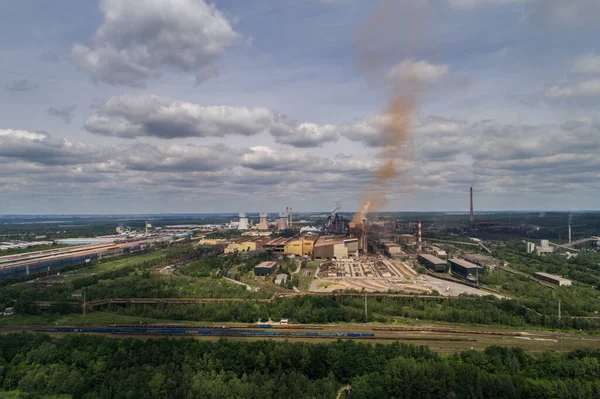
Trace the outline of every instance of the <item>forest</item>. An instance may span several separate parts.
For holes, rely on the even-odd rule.
[[[516,348],[490,347],[483,351],[468,350],[449,356],[440,355],[424,347],[399,343],[371,345],[341,340],[329,343],[292,343],[285,341],[230,342],[226,340],[211,342],[188,339],[151,339],[147,341],[72,334],[57,339],[44,334],[12,333],[3,336],[0,342],[0,387],[6,391],[17,392],[23,397],[65,394],[77,398],[265,398],[335,398],[340,386],[351,385],[350,399],[383,398],[520,398],[600,398],[600,351],[579,350],[563,354],[549,352],[534,356]]]

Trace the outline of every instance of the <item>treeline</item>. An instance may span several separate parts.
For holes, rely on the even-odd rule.
[[[112,310],[131,316],[141,316],[162,319],[225,322],[255,322],[260,318],[278,320],[286,318],[293,322],[303,323],[362,322],[392,322],[404,318],[456,323],[521,327],[531,326],[557,328],[572,328],[586,330],[600,330],[600,321],[592,319],[576,319],[564,318],[559,322],[556,316],[540,316],[512,300],[503,300],[495,298],[463,297],[455,300],[435,301],[406,298],[394,298],[372,299],[368,300],[368,316],[365,320],[364,303],[363,298],[341,298],[306,296],[281,298],[271,303],[242,302],[238,303],[214,303],[190,305],[168,305],[161,307],[150,305],[131,305],[125,308],[115,306]]]
[[[555,399],[600,397],[600,351],[579,350],[564,354],[548,352],[536,357],[516,348],[491,347],[482,352],[472,350],[449,356],[442,356],[424,347],[398,343],[371,345],[346,340],[324,344],[265,341],[251,342],[209,342],[190,339],[151,339],[146,341],[71,334],[61,338],[21,333],[4,335],[0,343],[0,385],[4,390],[18,388],[23,397],[64,394],[79,398],[268,398],[335,398],[340,386],[351,385],[350,399],[375,398],[482,398]]]

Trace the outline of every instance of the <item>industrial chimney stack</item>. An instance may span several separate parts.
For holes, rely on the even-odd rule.
[[[422,253],[422,224],[420,219],[418,222],[418,238],[417,249],[417,253]]]
[[[470,223],[472,224],[474,223],[474,219],[473,202],[473,190],[471,186],[470,188]]]

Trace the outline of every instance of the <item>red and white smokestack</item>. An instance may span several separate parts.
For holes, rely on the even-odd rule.
[[[418,223],[418,242],[417,253],[421,253],[422,251],[422,227],[421,220],[419,220]]]
[[[470,188],[470,222],[471,224],[474,223],[474,219],[473,202],[473,190],[471,186]]]

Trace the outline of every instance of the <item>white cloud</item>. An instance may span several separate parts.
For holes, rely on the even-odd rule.
[[[450,67],[445,64],[433,64],[423,60],[406,59],[394,66],[388,73],[388,79],[396,81],[406,81],[429,85],[435,84],[445,77],[449,73]]]
[[[48,135],[44,133],[38,133],[21,130],[4,129],[0,129],[0,139],[8,140],[9,139],[14,139],[34,141],[43,141],[48,139]]]
[[[566,99],[595,99],[600,98],[600,79],[592,79],[571,84],[559,85],[554,86],[548,89],[545,94],[548,98],[555,100]]]
[[[140,144],[135,142],[117,147],[107,146],[92,146],[52,138],[49,134],[6,129],[0,131],[0,187],[5,193],[7,182],[19,182],[10,188],[12,198],[42,194],[47,198],[58,196],[66,200],[85,196],[96,202],[105,202],[108,197],[138,198],[152,191],[152,197],[168,199],[181,195],[189,195],[193,198],[210,198],[221,203],[240,196],[267,198],[298,196],[302,198],[331,198],[332,190],[335,196],[355,195],[368,186],[379,163],[376,159],[366,159],[356,155],[350,158],[333,155],[329,157],[316,156],[309,150],[298,149],[285,151],[262,145],[237,149],[222,145],[213,146]],[[402,188],[414,192],[462,192],[475,181],[478,192],[554,194],[568,188],[573,196],[600,189],[600,159],[594,155],[600,152],[600,121],[595,119],[580,119],[557,125],[508,125],[492,121],[470,122],[429,115],[414,122],[414,154],[398,154],[406,179],[402,181]],[[378,118],[372,117],[356,122],[366,130],[374,128]],[[405,162],[410,156],[416,161],[411,164]]]
[[[0,158],[15,159],[20,159],[35,163],[47,165],[63,165],[90,162],[102,156],[100,153],[95,151],[92,147],[81,144],[76,144],[64,139],[60,140],[51,139],[53,138],[45,133],[38,133],[21,130],[0,129]]]
[[[103,105],[99,107],[99,111],[89,116],[85,123],[86,130],[97,134],[127,138],[150,136],[167,139],[179,137],[224,137],[230,135],[252,136],[264,132],[272,134],[275,138],[276,142],[301,148],[319,147],[324,143],[338,140],[336,125],[319,125],[312,123],[298,123],[282,115],[263,107],[252,108],[224,106],[204,106],[187,102],[171,100],[153,95],[121,95],[110,99]]]
[[[153,0],[140,2],[127,0],[101,0],[100,6],[105,18],[103,25],[99,27],[94,37],[94,45],[90,47],[80,44],[74,44],[71,54],[74,63],[89,75],[94,81],[101,81],[112,85],[143,86],[145,80],[157,76],[165,70],[176,70],[193,74],[198,82],[216,74],[216,65],[223,52],[239,37],[233,30],[229,21],[213,4],[208,4],[203,0]]]
[[[592,53],[588,53],[577,58],[573,60],[570,64],[570,71],[575,74],[586,75],[600,75],[600,55]]]
[[[296,126],[287,126],[282,129],[274,129],[272,133],[275,137],[278,143],[290,145],[300,148],[307,148],[318,147],[327,142],[334,142],[338,140],[337,126],[329,124],[321,126],[314,123],[302,123]]]
[[[271,111],[265,108],[253,108],[222,106],[203,106],[187,102],[170,100],[154,95],[121,95],[110,99],[103,105],[98,113],[91,115],[85,123],[85,127],[88,131],[99,134],[131,138],[139,136],[151,136],[163,138],[186,137],[223,137],[227,135],[236,134],[249,136],[257,134],[266,130],[273,124],[276,117]]]

